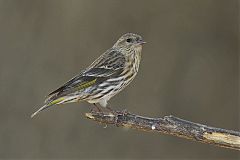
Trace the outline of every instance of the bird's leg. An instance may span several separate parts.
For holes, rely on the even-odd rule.
[[[111,107],[107,106],[106,105],[106,109],[112,113],[113,112],[115,112]]]
[[[95,111],[93,110],[96,109],[98,113],[99,112],[103,112],[102,111],[99,106],[95,103],[93,103],[94,107],[91,111],[91,112]]]
[[[106,109],[111,113],[115,115],[119,114],[116,112],[118,111],[114,111],[109,105],[105,107],[107,108]]]

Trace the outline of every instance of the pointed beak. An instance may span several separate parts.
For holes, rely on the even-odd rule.
[[[146,43],[148,43],[142,40],[141,40],[137,42],[139,43],[138,44],[142,45]]]

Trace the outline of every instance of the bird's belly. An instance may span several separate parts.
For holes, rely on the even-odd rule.
[[[129,82],[124,81],[119,78],[114,78],[118,81],[112,81],[115,79],[110,79],[108,80],[104,83],[98,85],[95,90],[95,94],[93,94],[86,99],[89,103],[98,103],[103,100],[107,101],[109,100],[114,96],[124,89],[129,83]]]
[[[87,92],[92,94],[88,94],[88,96],[84,99],[90,103],[99,103],[103,102],[103,101],[107,103],[107,101],[124,89],[127,85],[131,83],[131,82],[135,77],[137,73],[137,71],[129,70],[131,71],[126,72],[122,75],[117,77],[113,77],[97,85],[90,89],[92,91],[87,91]]]
[[[96,88],[94,92],[94,94],[93,94],[86,99],[89,103],[98,103],[103,100],[103,99],[107,101],[112,98],[112,97],[118,93],[123,89],[122,87],[124,84],[124,82],[120,82],[113,84],[115,85],[110,85],[110,81],[108,85],[107,81],[108,82],[107,80],[106,83],[99,84]]]

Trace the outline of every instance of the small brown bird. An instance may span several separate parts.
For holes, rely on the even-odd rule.
[[[45,105],[30,116],[33,117],[40,112],[49,107],[55,105],[73,102],[84,101],[94,104],[99,103],[103,107],[107,107],[107,103],[111,98],[122,90],[133,80],[136,75],[138,71],[141,58],[142,44],[145,43],[140,35],[135,34],[131,33],[127,33],[122,36],[115,44],[92,63],[89,67],[82,71],[76,76],[67,82],[62,86],[54,91],[50,93],[45,101]]]

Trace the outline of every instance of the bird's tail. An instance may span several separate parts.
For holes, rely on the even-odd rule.
[[[32,118],[42,111],[48,108],[54,104],[46,104],[43,106],[31,115],[31,119]]]
[[[56,99],[46,103],[46,104],[39,109],[31,115],[31,119],[32,118],[39,113],[44,110],[54,105],[62,104],[67,103],[79,101],[78,100],[77,96],[78,98],[77,94],[76,96],[70,96],[60,97]]]

